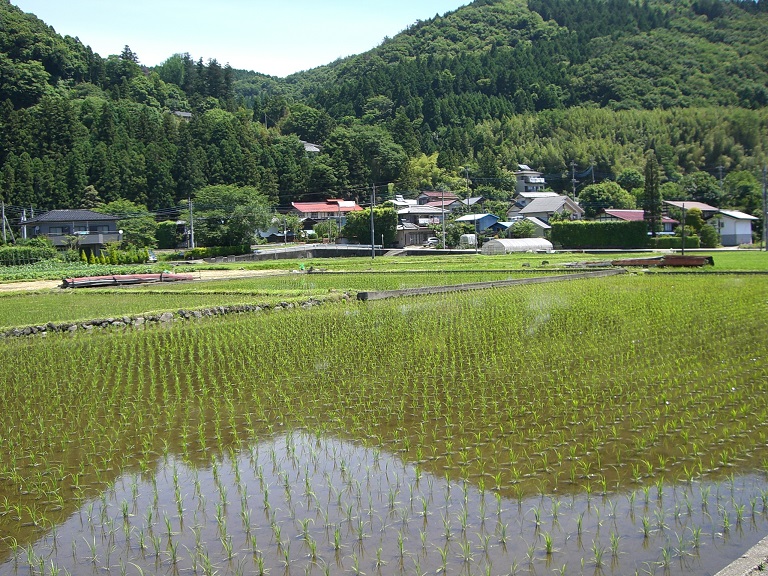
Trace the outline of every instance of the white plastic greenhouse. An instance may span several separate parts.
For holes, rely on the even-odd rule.
[[[481,251],[482,255],[499,255],[517,252],[526,252],[539,251],[552,252],[553,246],[548,240],[540,238],[524,238],[522,239],[494,239],[487,242],[482,246]]]

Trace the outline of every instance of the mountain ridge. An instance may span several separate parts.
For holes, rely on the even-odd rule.
[[[765,2],[708,0],[478,0],[457,10],[416,23],[367,52],[280,79],[177,53],[155,68],[142,67],[130,49],[103,58],[75,38],[59,36],[43,22],[0,0],[0,154],[2,199],[17,206],[72,207],[93,199],[93,187],[104,201],[123,198],[155,208],[175,205],[205,185],[255,186],[285,207],[298,198],[354,197],[375,182],[403,192],[420,188],[462,188],[469,172],[474,192],[499,201],[509,198],[510,172],[521,162],[545,172],[555,190],[569,188],[573,163],[601,177],[618,178],[625,169],[639,170],[649,149],[655,151],[673,196],[691,194],[685,180],[697,171],[757,171],[765,161],[768,130],[768,15]],[[306,155],[300,139],[322,145],[320,154]],[[189,111],[188,122],[170,112]]]

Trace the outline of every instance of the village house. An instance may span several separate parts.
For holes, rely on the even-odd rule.
[[[492,214],[468,214],[455,219],[456,222],[466,223],[474,226],[477,233],[482,232],[494,226],[499,221],[499,217]]]
[[[433,206],[445,204],[446,207],[453,202],[460,199],[456,193],[448,191],[424,191],[419,194],[417,201],[419,205],[424,205],[429,204]]]
[[[27,238],[46,237],[58,248],[76,247],[76,248],[97,253],[104,249],[106,244],[112,242],[118,242],[122,240],[122,231],[117,228],[118,216],[81,209],[60,209],[50,211],[21,222],[22,230],[22,236]]]
[[[528,217],[528,216],[537,218],[543,222],[548,223],[550,218],[555,214],[561,214],[568,213],[571,220],[582,219],[585,211],[568,196],[557,195],[551,196],[536,198],[521,209],[517,209],[514,205],[507,213],[508,219],[511,220],[516,216]]]
[[[595,220],[602,221],[644,221],[644,210],[614,209],[605,209],[596,216]],[[675,226],[680,222],[664,215],[662,218],[662,234],[673,234]]]
[[[327,220],[334,220],[341,226],[345,225],[347,215],[351,212],[360,211],[364,210],[354,201],[336,199],[327,199],[327,200],[315,202],[292,202],[292,212],[296,213],[301,219],[308,219],[315,222],[319,222]]]
[[[504,236],[508,236],[509,230],[516,223],[524,220],[534,224],[534,238],[545,238],[547,231],[551,229],[550,225],[535,217],[521,217],[519,216],[514,219],[509,221],[499,221],[490,228]]]
[[[532,169],[527,165],[523,164],[519,164],[519,170],[514,172],[517,181],[516,184],[516,191],[518,194],[525,193],[543,192],[546,185],[546,183],[542,173]]]
[[[413,224],[423,227],[442,224],[444,213],[441,208],[424,205],[417,206],[410,206],[397,210],[398,220],[400,224],[406,223]]]

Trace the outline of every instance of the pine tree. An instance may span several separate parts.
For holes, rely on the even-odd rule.
[[[645,170],[645,183],[642,203],[644,212],[644,217],[653,238],[661,228],[662,218],[662,200],[659,185],[659,168],[655,153],[652,149],[647,156]]]

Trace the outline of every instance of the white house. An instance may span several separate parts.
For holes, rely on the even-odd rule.
[[[517,180],[516,189],[518,194],[526,192],[542,192],[544,189],[546,184],[542,173],[532,169],[527,165],[523,164],[519,164],[519,170],[514,172]]]
[[[752,222],[760,219],[742,212],[734,210],[719,210],[717,218],[721,241],[722,246],[735,246],[752,243]]]

